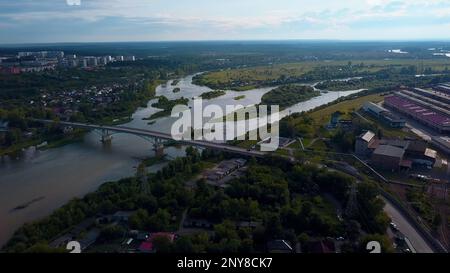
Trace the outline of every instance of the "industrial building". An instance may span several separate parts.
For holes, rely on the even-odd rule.
[[[398,171],[402,167],[411,168],[411,162],[409,161],[403,160],[405,154],[405,150],[401,148],[395,146],[387,145],[379,145],[373,152],[371,158],[371,164],[381,169],[387,170]]]
[[[450,83],[448,83],[439,85],[433,87],[433,89],[442,93],[446,94],[450,96]]]
[[[356,139],[355,146],[355,151],[357,155],[362,156],[370,156],[371,153],[374,147],[378,142],[375,133],[371,132],[372,131],[367,131],[361,135]]]
[[[363,108],[365,112],[370,114],[382,122],[390,127],[395,128],[401,128],[405,127],[406,123],[407,122],[403,119],[395,115],[388,110],[384,108],[379,105],[372,102],[366,102],[363,106]]]
[[[244,159],[233,159],[231,160],[223,161],[214,169],[206,172],[205,178],[210,181],[218,181],[229,175],[233,172],[241,168],[245,165],[247,161]]]
[[[407,89],[417,95],[421,95],[420,99],[424,98],[422,97],[427,97],[433,99],[442,103],[450,103],[450,96],[449,96],[446,94],[435,90],[427,89],[415,88]]]
[[[436,161],[437,153],[436,151],[428,148],[428,143],[422,140],[408,139],[403,140],[397,139],[378,139],[374,132],[368,131],[357,137],[355,145],[355,153],[360,156],[370,159],[371,164],[381,169],[396,171],[402,169],[409,169],[415,166],[420,166],[433,167]]]
[[[384,106],[394,111],[397,111],[433,129],[442,133],[450,133],[450,111],[444,109],[434,104],[410,97],[409,97],[399,92],[391,96],[386,97],[384,102]]]
[[[438,148],[442,151],[450,155],[450,137],[436,136],[437,137],[432,137],[432,144]]]

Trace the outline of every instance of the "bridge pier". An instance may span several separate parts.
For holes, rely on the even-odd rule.
[[[163,157],[164,155],[164,145],[162,140],[158,138],[155,138],[154,141],[153,145],[153,149],[155,153],[156,157]]]
[[[101,142],[106,144],[111,143],[112,139],[112,135],[110,134],[108,130],[102,130],[101,141]]]

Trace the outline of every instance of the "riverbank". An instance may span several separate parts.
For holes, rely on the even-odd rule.
[[[8,240],[14,231],[25,223],[34,221],[45,217],[75,197],[82,197],[94,191],[107,181],[115,181],[134,175],[137,167],[144,158],[152,157],[154,151],[151,144],[146,140],[132,135],[122,134],[115,134],[111,145],[102,144],[99,140],[99,136],[94,132],[89,132],[84,135],[83,141],[53,149],[48,149],[40,151],[28,150],[21,153],[20,158],[5,158],[0,165],[0,186],[0,207],[12,208],[44,195],[45,199],[13,214],[0,212],[0,217],[5,225],[0,226],[0,244]],[[143,120],[159,110],[150,105],[155,101],[149,100],[145,108],[138,108],[131,117],[131,121],[126,126],[136,128],[159,131],[169,133],[173,119],[169,118],[156,119],[150,124]],[[171,85],[164,87],[164,83],[156,88],[156,96],[165,96],[172,101],[183,96],[190,98],[196,97],[212,89],[191,84],[193,75],[180,79],[178,85],[183,91],[179,93],[173,93]],[[258,104],[262,96],[274,88],[264,88],[242,92],[227,91],[226,95],[218,98],[204,101],[205,105],[216,104],[222,106],[236,103],[235,97],[241,94],[247,96],[238,103],[244,105]],[[339,98],[337,93],[331,92],[302,104],[299,109],[306,110]],[[175,146],[164,148],[169,160],[185,156],[184,149]],[[159,170],[161,164],[157,164],[147,168]],[[15,200],[10,200],[9,196],[15,196]],[[341,97],[348,93],[342,92]]]
[[[94,123],[106,125],[120,125],[128,123],[132,120],[131,115],[140,107],[146,107],[143,101],[147,102],[155,97],[156,88],[165,81],[157,80],[147,84],[143,91],[138,94],[135,101],[130,102],[125,105],[119,105],[114,107],[121,110],[109,111],[112,113],[107,117],[96,118],[88,120],[90,123]],[[39,145],[46,142],[49,143],[44,147],[48,149],[60,147],[69,144],[75,143],[81,141],[86,132],[86,131],[81,132],[79,131],[75,133],[61,135],[61,137],[57,139],[52,139],[52,137],[40,135],[37,136],[33,139],[14,144],[8,147],[0,148],[0,156],[14,155],[28,148]]]

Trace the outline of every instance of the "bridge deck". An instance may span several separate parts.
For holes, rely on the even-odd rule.
[[[136,135],[175,141],[187,145],[196,146],[218,150],[249,156],[259,157],[263,157],[268,154],[265,152],[251,150],[251,151],[242,148],[221,143],[212,142],[200,140],[174,140],[172,135],[160,132],[152,131],[143,129],[127,127],[123,126],[106,126],[90,124],[71,122],[58,122],[59,125],[66,126],[70,126],[76,128],[94,130],[106,130],[114,132],[127,133]],[[45,123],[47,124],[54,123],[54,121],[50,120],[34,119],[34,121]]]

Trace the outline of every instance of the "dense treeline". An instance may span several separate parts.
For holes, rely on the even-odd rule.
[[[423,76],[419,77],[415,75],[420,72],[418,72],[416,67],[412,66],[407,68],[395,69],[387,69],[377,72],[375,75],[364,77],[360,79],[351,79],[343,81],[331,80],[333,81],[326,81],[319,83],[316,87],[322,90],[336,91],[364,89],[379,89],[377,88],[393,89],[401,85],[415,87],[421,87],[442,82],[450,81],[450,71],[448,70],[443,71],[444,75],[433,75],[433,73],[440,73],[440,72],[431,70],[425,71],[427,76]]]
[[[159,108],[157,109],[161,109],[164,111],[157,112],[152,115],[148,118],[145,119],[149,120],[170,115],[172,111],[173,108],[177,105],[187,105],[189,101],[189,99],[182,97],[178,99],[172,100],[170,100],[163,96],[158,97],[158,102],[152,104],[152,107]]]
[[[274,89],[263,95],[262,99],[262,103],[268,105],[279,105],[282,109],[312,98],[312,97],[319,96],[320,92],[315,90],[309,86],[295,85],[289,84],[291,85],[285,85]]]
[[[359,183],[358,189],[359,211],[352,219],[358,223],[350,226],[337,218],[336,211],[333,205],[323,197],[323,193],[329,193],[340,203],[345,206],[348,200],[349,188],[355,183],[354,179],[346,175],[320,168],[311,164],[300,165],[277,158],[268,158],[258,163],[254,160],[250,161],[246,175],[232,181],[227,189],[216,189],[206,184],[202,179],[198,180],[195,189],[187,188],[185,183],[196,176],[206,166],[207,162],[216,162],[226,156],[205,149],[200,153],[195,149],[187,148],[185,158],[177,158],[157,173],[143,180],[140,176],[102,185],[96,192],[87,195],[83,198],[73,200],[43,220],[25,225],[16,232],[4,249],[12,252],[37,251],[52,251],[44,246],[55,237],[86,219],[101,214],[111,214],[119,210],[137,210],[129,219],[129,228],[152,231],[176,231],[183,211],[188,211],[189,217],[203,218],[214,223],[214,235],[200,233],[181,237],[173,244],[164,240],[156,243],[159,251],[188,252],[238,252],[264,251],[265,242],[274,239],[285,239],[292,243],[308,241],[308,238],[322,238],[326,236],[344,236],[358,239],[361,232],[376,233],[384,233],[387,224],[380,201],[376,197],[377,189],[368,182]],[[124,231],[103,227],[100,242],[106,242],[116,234],[123,234]],[[239,221],[251,221],[259,223],[256,229],[235,226]],[[349,250],[358,248],[356,244],[347,246]]]
[[[226,94],[226,92],[222,90],[217,90],[213,91],[207,92],[201,94],[200,97],[203,99],[210,99],[222,96]]]
[[[138,210],[137,215],[132,218],[132,224],[136,227],[164,230],[173,228],[170,221],[165,221],[177,215],[188,205],[193,195],[184,185],[185,179],[190,177],[193,171],[198,172],[202,167],[201,156],[195,149],[187,149],[187,156],[183,158],[177,158],[156,175],[149,177],[148,181],[132,178],[123,179],[117,182],[104,183],[96,192],[87,195],[81,199],[75,199],[53,213],[49,217],[37,222],[26,224],[17,231],[5,247],[6,251],[17,252],[27,251],[35,245],[47,244],[59,234],[88,218],[100,214],[110,214],[120,210]],[[149,215],[153,217],[136,217]],[[157,226],[150,225],[157,223]]]

